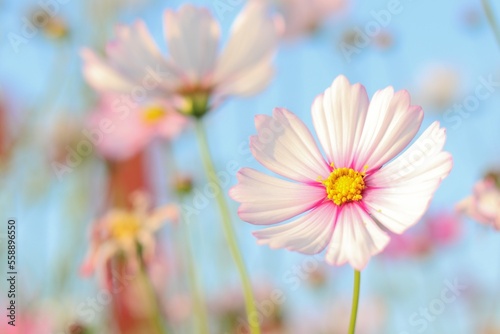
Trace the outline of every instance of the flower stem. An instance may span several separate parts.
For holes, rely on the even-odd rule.
[[[206,312],[204,299],[198,278],[197,272],[194,259],[192,252],[189,231],[189,223],[183,215],[180,228],[182,236],[182,242],[184,246],[184,251],[186,259],[189,283],[190,284],[195,313],[197,320],[197,332],[201,334],[210,334],[208,317]]]
[[[354,334],[356,325],[359,297],[360,286],[361,276],[360,271],[356,270],[354,272],[354,283],[353,294],[350,324],[348,333],[350,334]]]
[[[257,312],[254,299],[250,280],[247,273],[240,250],[235,237],[235,233],[232,225],[230,213],[227,203],[217,177],[213,162],[211,157],[205,130],[201,120],[196,119],[196,130],[197,138],[199,143],[201,156],[209,181],[217,185],[218,190],[216,193],[216,198],[220,213],[224,234],[226,238],[230,252],[235,262],[242,284],[245,302],[247,316],[247,320],[249,325],[251,334],[260,334],[260,326],[258,322],[252,320],[252,315],[257,315]]]
[[[140,267],[139,276],[147,291],[148,296],[147,296],[154,305],[154,310],[152,316],[152,325],[155,329],[157,334],[168,334],[168,331],[164,323],[161,308],[160,302],[156,295],[155,289],[147,271],[147,268],[142,255],[142,251],[140,247],[137,247],[140,261]]]
[[[191,296],[194,307],[194,311],[196,319],[198,333],[203,334],[210,334],[208,316],[206,310],[204,297],[199,280],[194,256],[193,256],[191,239],[190,234],[190,222],[185,215],[182,214],[182,209],[181,214],[180,226],[178,231],[181,235],[182,252],[185,256],[185,261],[187,264],[187,273],[191,292]],[[179,171],[171,145],[167,141],[166,146],[167,159],[166,164],[171,174],[176,178],[180,176]],[[186,195],[181,194],[175,189],[176,198],[181,205]]]
[[[487,0],[482,0],[483,9],[484,9],[487,19],[492,29],[498,44],[500,47],[500,30],[495,18],[490,2]]]

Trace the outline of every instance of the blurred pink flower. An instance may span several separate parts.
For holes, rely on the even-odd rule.
[[[460,218],[456,213],[452,213],[447,211],[444,211],[431,215],[425,220],[424,225],[426,227],[427,237],[431,240],[436,244],[445,245],[451,243],[459,238],[461,234],[462,230],[462,222]]]
[[[411,256],[418,257],[427,255],[437,248],[447,245],[455,241],[460,237],[462,224],[459,216],[454,213],[444,211],[432,214],[423,219],[422,223],[418,229],[413,229],[402,235],[394,235],[389,243],[382,253],[385,258],[405,258]]]
[[[480,223],[485,224],[492,225],[495,229],[500,230],[500,190],[494,176],[487,176],[487,177],[477,182],[474,186],[472,195],[471,195],[460,202],[456,205],[456,209],[461,212]]]
[[[148,197],[143,193],[138,192],[134,194],[132,204],[133,206],[131,210],[121,209],[115,208],[108,211],[105,216],[95,222],[91,231],[91,245],[81,269],[82,274],[86,276],[92,274],[95,269],[100,269],[104,268],[110,259],[119,254],[123,254],[125,259],[133,266],[139,265],[137,245],[141,245],[143,261],[151,259],[154,254],[155,244],[154,233],[164,224],[166,220],[175,221],[178,219],[178,210],[176,206],[171,204],[160,207],[150,211],[150,202]]]
[[[296,334],[321,334],[325,333],[334,334],[343,334],[348,333],[350,309],[348,306],[351,302],[348,298],[342,297],[336,297],[334,302],[324,307],[322,311],[310,312],[301,312],[300,316],[293,317],[289,325],[290,329],[285,333]],[[356,334],[374,334],[385,333],[384,326],[388,319],[388,308],[383,299],[376,297],[369,296],[361,301],[359,308],[357,319]]]
[[[313,123],[328,160],[324,160],[311,134],[302,121],[286,109],[275,109],[272,117],[261,115],[256,116],[257,135],[250,139],[251,152],[259,162],[272,171],[295,182],[286,181],[248,168],[241,169],[237,175],[239,183],[230,190],[231,197],[241,203],[238,213],[242,220],[259,225],[272,225],[300,216],[289,223],[254,232],[259,244],[268,244],[272,248],[282,248],[307,254],[316,254],[326,249],[326,262],[332,265],[341,265],[347,262],[359,270],[365,267],[371,256],[383,250],[389,241],[389,236],[379,225],[398,235],[418,222],[427,209],[434,193],[452,168],[452,156],[442,150],[446,138],[445,131],[436,121],[400,156],[401,151],[412,141],[419,129],[423,116],[422,108],[410,105],[410,97],[407,91],[394,92],[392,87],[377,91],[370,102],[363,86],[359,84],[351,85],[345,76],[339,76],[327,90],[315,100],[312,106]]]
[[[49,318],[48,314],[44,314],[30,313],[27,312],[19,313],[19,310],[16,319],[15,326],[6,325],[8,320],[0,326],[5,326],[6,330],[5,334],[52,334],[56,331],[52,320]]]
[[[117,39],[106,46],[106,59],[102,59],[91,50],[84,49],[82,53],[84,64],[83,72],[89,84],[98,90],[104,91],[125,92],[133,95],[138,90],[146,91],[148,97],[167,98],[183,113],[199,117],[224,98],[231,95],[251,95],[263,89],[273,76],[272,59],[277,47],[280,21],[266,13],[267,9],[263,1],[253,0],[248,3],[234,22],[229,39],[224,50],[219,55],[220,26],[207,9],[199,8],[189,4],[183,5],[177,12],[167,9],[164,15],[164,29],[170,55],[166,57],[162,55],[143,21],[136,21],[132,26],[119,26],[116,30]]]
[[[288,37],[295,37],[311,33],[318,29],[319,26],[332,15],[346,8],[350,0],[278,0],[278,5],[281,9],[285,22],[285,35]]]
[[[156,138],[171,140],[177,136],[187,125],[187,118],[174,110],[164,100],[150,101],[147,105],[138,106],[129,101],[124,101],[122,96],[107,94],[102,96],[97,109],[89,115],[89,127],[101,138],[96,141],[96,146],[99,153],[106,158],[112,160],[122,160],[130,158],[141,151]]]

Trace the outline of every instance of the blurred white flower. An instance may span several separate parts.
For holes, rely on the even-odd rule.
[[[199,8],[189,4],[183,5],[178,11],[166,10],[164,14],[164,29],[169,51],[168,57],[163,55],[154,41],[144,22],[139,20],[130,26],[119,26],[116,30],[116,39],[106,46],[106,60],[87,48],[82,51],[84,62],[83,72],[89,84],[98,90],[127,93],[140,96],[167,98],[178,111],[199,118],[228,96],[235,95],[247,96],[255,94],[266,86],[273,76],[272,59],[276,51],[281,24],[279,19],[275,16],[268,15],[264,2],[255,0],[248,3],[236,19],[232,27],[229,39],[224,50],[219,55],[220,26],[207,9]]]

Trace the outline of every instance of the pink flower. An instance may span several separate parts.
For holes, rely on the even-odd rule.
[[[289,37],[294,37],[313,32],[327,19],[334,14],[344,9],[348,4],[349,0],[281,0],[277,2],[281,8],[285,22],[285,34]]]
[[[486,177],[485,179],[481,180],[475,184],[472,195],[459,202],[456,207],[458,211],[463,213],[480,223],[492,225],[495,229],[500,230],[500,190],[497,185],[494,177]]]
[[[152,258],[154,254],[155,243],[154,234],[163,225],[166,220],[176,221],[178,218],[178,211],[176,205],[167,205],[151,210],[149,209],[150,205],[149,198],[143,193],[134,193],[133,200],[133,206],[132,210],[119,209],[117,208],[109,210],[105,216],[94,223],[91,233],[91,246],[81,269],[82,275],[89,275],[93,273],[96,268],[101,269],[105,267],[109,260],[116,255],[121,254],[133,265],[138,265],[138,256],[137,245],[141,246],[142,250],[141,254],[145,261]]]
[[[441,211],[430,215],[421,222],[420,228],[414,229],[403,235],[396,235],[392,238],[387,246],[382,253],[385,256],[391,258],[405,258],[409,256],[426,256],[439,247],[450,244],[458,239],[461,234],[461,222],[460,217],[456,214],[445,211]]]
[[[426,230],[426,235],[433,243],[443,245],[451,243],[460,237],[461,233],[462,222],[460,218],[456,213],[452,213],[445,211],[443,211],[430,216],[425,222]]]
[[[168,57],[163,56],[143,21],[136,21],[132,26],[121,26],[116,29],[117,39],[107,45],[105,61],[88,49],[83,50],[82,55],[85,63],[83,71],[88,83],[98,90],[104,91],[125,92],[133,95],[143,92],[149,97],[167,98],[183,113],[199,117],[224,98],[231,95],[251,95],[263,89],[273,76],[272,59],[277,47],[280,26],[279,20],[266,14],[266,7],[262,1],[250,1],[234,22],[229,39],[224,50],[219,55],[220,26],[208,10],[185,4],[176,12],[167,9],[164,14],[164,29],[169,51]]]
[[[163,100],[151,100],[147,104],[141,105],[134,104],[130,101],[125,101],[119,95],[108,94],[101,97],[98,108],[89,116],[89,125],[94,133],[99,133],[100,139],[96,141],[96,146],[99,153],[106,158],[112,160],[123,160],[131,157],[140,152],[156,138],[171,140],[175,138],[187,125],[187,118],[181,115],[169,106],[169,104]]]
[[[312,115],[314,126],[327,157],[323,158],[309,130],[294,114],[284,109],[276,108],[272,117],[261,115],[256,116],[257,135],[251,138],[251,150],[255,158],[268,169],[294,182],[270,176],[249,168],[243,168],[237,175],[239,183],[230,190],[231,197],[241,203],[238,213],[242,220],[259,225],[272,225],[296,217],[292,222],[254,232],[259,244],[267,244],[272,248],[282,248],[307,254],[316,254],[326,249],[326,262],[333,265],[341,265],[347,262],[357,269],[363,269],[371,256],[377,254],[387,245],[389,238],[384,228],[399,235],[419,220],[426,210],[436,189],[451,170],[452,159],[450,154],[442,150],[446,138],[445,131],[436,121],[402,154],[398,155],[412,141],[419,129],[423,116],[422,108],[410,105],[410,97],[407,91],[394,92],[392,87],[377,91],[370,102],[364,87],[359,84],[351,85],[344,76],[339,76],[327,90],[315,100],[312,106]]]

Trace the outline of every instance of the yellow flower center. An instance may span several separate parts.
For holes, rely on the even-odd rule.
[[[333,170],[326,180],[319,180],[326,188],[328,198],[332,200],[336,205],[340,206],[345,203],[355,201],[360,201],[362,198],[362,192],[365,188],[365,184],[364,180],[365,172],[361,173],[350,168],[338,168]]]
[[[123,213],[116,214],[116,217],[113,217],[111,224],[110,231],[112,238],[117,239],[121,239],[132,238],[136,236],[139,231],[141,226],[139,221],[136,216],[129,213]]]
[[[167,114],[161,106],[151,106],[144,109],[142,115],[144,121],[148,124],[156,124]]]

